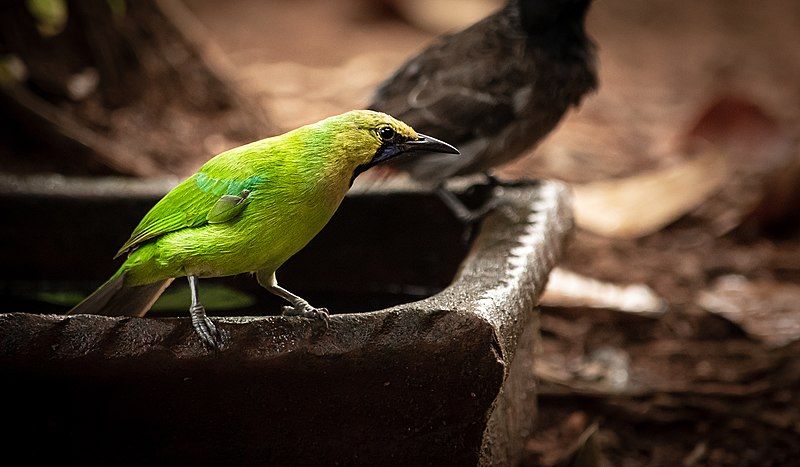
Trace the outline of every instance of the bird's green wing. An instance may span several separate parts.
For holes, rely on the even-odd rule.
[[[209,223],[220,223],[230,221],[239,215],[246,205],[247,197],[264,180],[258,176],[253,176],[243,179],[214,178],[200,171],[178,185],[163,198],[145,215],[128,240],[117,253],[115,258],[143,243],[168,233],[187,228],[197,227]]]

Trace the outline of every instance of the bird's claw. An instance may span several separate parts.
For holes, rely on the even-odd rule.
[[[323,323],[326,330],[330,327],[330,319],[328,310],[325,308],[316,308],[307,303],[303,303],[295,306],[287,306],[283,307],[282,314],[284,316],[299,316],[311,319],[317,322]]]
[[[468,208],[458,197],[443,186],[439,186],[435,191],[439,197],[461,223],[468,225],[472,225],[481,220],[490,212],[500,205],[500,200],[489,193],[487,193],[486,199],[482,205],[475,209]],[[487,185],[491,191],[495,187]]]
[[[201,305],[195,305],[190,308],[190,313],[192,317],[192,324],[204,345],[209,348],[214,350],[218,350],[222,343],[222,337],[220,332],[210,318],[206,316],[204,307]]]
[[[491,198],[478,208],[470,210],[465,213],[458,215],[459,219],[466,224],[472,224],[483,219],[487,214],[499,207],[501,203],[499,199],[495,198]]]
[[[535,179],[528,179],[526,178],[510,180],[502,180],[489,173],[483,173],[487,181],[486,186],[492,189],[499,187],[502,188],[515,188],[537,186],[541,184],[541,180]]]

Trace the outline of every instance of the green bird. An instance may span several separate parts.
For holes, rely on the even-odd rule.
[[[221,335],[206,314],[198,293],[198,278],[217,277],[254,272],[260,285],[290,303],[283,314],[318,319],[328,324],[327,309],[313,307],[305,300],[278,285],[275,273],[282,264],[306,245],[330,220],[357,176],[371,167],[410,152],[458,154],[458,150],[449,144],[417,132],[403,122],[383,113],[365,110],[355,110],[302,127],[281,135],[254,142],[219,154],[203,165],[200,170],[167,193],[144,217],[114,258],[128,255],[119,270],[97,290],[71,310],[68,314],[100,314],[112,316],[143,316],[176,277],[188,277],[191,294],[190,314],[193,326],[206,345],[216,349],[221,342]]]

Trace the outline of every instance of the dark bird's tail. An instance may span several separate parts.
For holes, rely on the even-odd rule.
[[[128,286],[124,285],[125,272],[118,272],[94,292],[68,312],[69,315],[80,314],[93,314],[111,316],[143,316],[150,308],[170,283],[173,279],[168,279],[150,284],[135,286]]]

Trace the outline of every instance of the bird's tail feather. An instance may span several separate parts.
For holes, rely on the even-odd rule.
[[[128,286],[124,285],[125,272],[118,272],[94,292],[68,312],[69,315],[80,314],[93,314],[111,316],[143,316],[149,309],[172,281],[172,279],[166,279],[155,283],[137,286]]]

